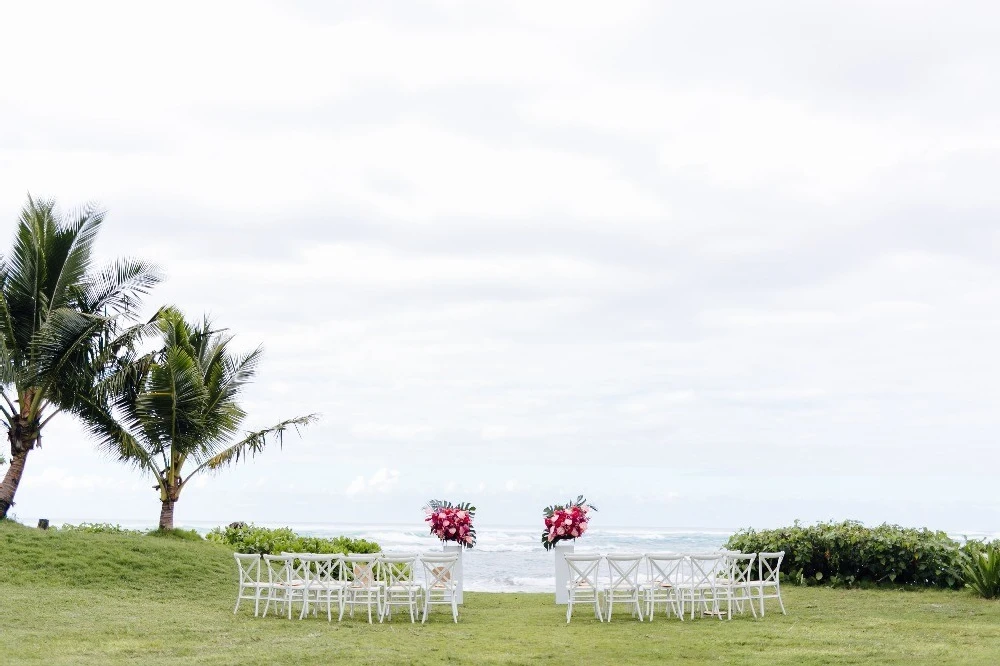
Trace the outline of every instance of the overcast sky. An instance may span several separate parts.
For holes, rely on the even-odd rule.
[[[16,3],[0,9],[0,212],[7,246],[26,194],[56,197],[66,208],[94,200],[111,211],[98,245],[103,259],[130,253],[156,261],[169,277],[147,304],[173,303],[195,318],[208,311],[246,350],[262,342],[266,352],[257,383],[247,394],[248,429],[314,411],[323,421],[246,466],[189,486],[177,507],[177,521],[359,523],[383,521],[421,525],[421,504],[431,498],[472,501],[484,524],[535,524],[547,504],[584,492],[601,509],[595,525],[736,527],[844,517],[971,531],[1000,529],[996,485],[1000,392],[1000,83],[997,3],[843,2],[468,2],[260,3]],[[151,482],[99,455],[69,416],[55,419],[27,467],[14,512],[22,518],[155,522],[160,507]]]

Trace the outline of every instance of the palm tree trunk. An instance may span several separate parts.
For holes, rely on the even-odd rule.
[[[14,503],[14,497],[23,474],[26,461],[30,448],[25,447],[20,449],[17,453],[13,454],[11,460],[9,467],[0,486],[0,519],[6,518],[8,512],[10,508]]]
[[[172,530],[174,526],[174,510],[175,500],[164,500],[161,504],[161,509],[159,523],[159,530]]]

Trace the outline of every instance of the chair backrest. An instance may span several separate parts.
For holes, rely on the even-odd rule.
[[[686,560],[684,555],[669,553],[648,553],[646,556],[648,577],[651,584],[657,584],[661,586],[676,586],[682,581],[682,566]]]
[[[784,556],[784,551],[778,552],[763,552],[758,554],[758,567],[759,580],[764,583],[771,582],[776,584],[779,580],[779,574],[780,566]]]
[[[603,558],[601,555],[576,554],[566,554],[564,558],[569,570],[569,584],[574,587],[597,590],[599,586],[598,578],[600,564]]]
[[[390,587],[398,585],[412,585],[415,580],[415,571],[417,556],[384,556],[379,559],[379,565],[381,569],[381,577],[386,583]]]
[[[377,554],[348,554],[342,558],[347,577],[350,587],[368,588],[377,584],[377,564],[380,556]]]
[[[733,554],[731,552],[728,556],[730,573],[729,576],[734,584],[744,584],[751,580],[757,555],[753,553],[749,554]]]
[[[696,554],[690,556],[692,578],[691,582],[696,586],[701,586],[714,587],[717,573],[724,567],[725,557],[722,553],[717,553],[713,554]]]
[[[640,566],[643,558],[642,554],[609,554],[606,558],[609,566],[610,580],[610,589],[614,590],[621,589],[629,589],[637,586]]]
[[[458,560],[458,555],[425,554],[420,557],[424,570],[427,590],[453,588],[457,586],[454,573]]]
[[[261,568],[260,570],[261,558],[259,554],[251,554],[233,553],[238,567],[239,583],[241,587],[261,582],[260,581]]]
[[[261,557],[268,572],[268,581],[272,584],[287,584],[292,581],[291,566],[292,558],[286,555],[276,555],[266,554]]]
[[[303,554],[298,557],[304,564],[305,573],[308,577],[310,581],[317,581],[323,583],[328,583],[339,580],[339,573],[343,567],[339,566],[343,556],[338,553],[333,553],[329,554]]]

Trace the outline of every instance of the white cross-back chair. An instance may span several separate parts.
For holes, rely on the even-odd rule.
[[[425,578],[424,605],[422,623],[426,622],[430,606],[435,605],[451,605],[454,622],[458,623],[457,590],[457,582],[455,578],[455,571],[458,560],[458,555],[446,555],[435,553],[427,553],[420,557],[423,566]]]
[[[719,580],[720,576],[725,581],[727,556],[724,552],[710,554],[694,554],[689,557],[690,565],[690,578],[681,587],[683,599],[691,601],[690,618],[694,618],[695,611],[700,609],[701,615],[710,614],[722,619],[722,615],[720,602],[724,601],[729,604],[730,596],[728,586]]]
[[[308,614],[308,607],[314,603],[313,613],[325,603],[328,617],[328,621],[332,621],[332,605],[335,598],[339,612],[344,602],[344,583],[340,578],[342,555],[338,554],[303,554],[298,557],[303,562],[306,583],[306,587],[303,594],[304,604],[300,618]]]
[[[263,555],[263,561],[267,569],[269,586],[267,600],[263,614],[265,618],[272,602],[279,608],[287,608],[287,617],[291,620],[292,606],[296,600],[304,601],[305,595],[305,580],[301,562],[294,553],[280,555]]]
[[[342,619],[345,606],[350,605],[350,615],[353,619],[355,606],[360,605],[366,606],[368,613],[368,621],[372,624],[372,612],[373,606],[380,620],[381,606],[381,586],[377,576],[379,554],[348,554],[342,559],[348,579],[344,588],[344,594],[340,618]]]
[[[646,614],[652,622],[656,603],[663,603],[668,618],[672,609],[683,622],[683,609],[680,602],[679,586],[682,582],[682,571],[685,557],[679,554],[663,553],[648,553],[646,557],[648,576],[645,589]]]
[[[643,621],[643,615],[640,603],[640,596],[639,571],[643,556],[639,554],[609,554],[606,558],[608,565],[610,578],[605,593],[607,608],[607,620],[611,620],[614,603],[627,603],[631,608],[633,616],[638,616],[639,621]]]
[[[758,580],[752,582],[752,589],[757,593],[760,605],[761,618],[764,616],[764,600],[768,598],[774,598],[778,600],[783,614],[787,614],[783,605],[780,589],[780,568],[785,552],[763,552],[758,554]]]
[[[387,618],[391,620],[391,613],[393,606],[406,607],[409,611],[411,623],[415,622],[415,617],[418,611],[418,605],[422,588],[415,578],[415,571],[417,564],[417,555],[408,555],[390,556],[384,555],[379,561],[382,572],[381,577],[385,585],[382,610],[380,614],[380,622]]]
[[[599,575],[600,564],[603,557],[597,554],[566,554],[564,558],[568,568],[569,578],[567,585],[568,598],[567,607],[567,624],[571,621],[573,606],[577,603],[592,603],[596,617],[603,622],[603,615],[601,607]]]
[[[757,617],[753,595],[753,585],[752,581],[757,555],[753,553],[748,554],[738,553],[728,553],[727,558],[727,572],[724,577],[718,577],[716,582],[729,587],[728,595],[730,606],[734,604],[740,613],[744,613],[744,604],[748,605],[754,617]],[[731,618],[731,607],[728,616]]]
[[[257,554],[250,554],[234,553],[238,569],[239,585],[234,613],[237,613],[242,600],[254,600],[254,617],[259,615],[259,604],[262,598],[266,598],[267,591],[270,586],[270,582],[261,580],[261,556]]]

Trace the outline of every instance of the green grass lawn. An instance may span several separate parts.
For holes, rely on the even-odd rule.
[[[491,664],[633,664],[658,662],[772,664],[1000,663],[1000,603],[978,599],[963,591],[838,590],[787,586],[783,591],[789,615],[782,616],[775,605],[761,621],[747,615],[726,623],[709,618],[683,622],[658,618],[652,623],[638,623],[624,612],[611,623],[600,624],[583,607],[568,626],[563,607],[556,607],[550,594],[467,594],[457,626],[441,608],[421,627],[400,615],[390,624],[369,626],[360,616],[340,623],[317,619],[254,618],[247,602],[234,617],[235,564],[229,550],[216,544],[155,537],[43,531],[0,522],[0,663],[93,664],[157,663],[264,664],[284,663],[415,664],[462,663]]]

